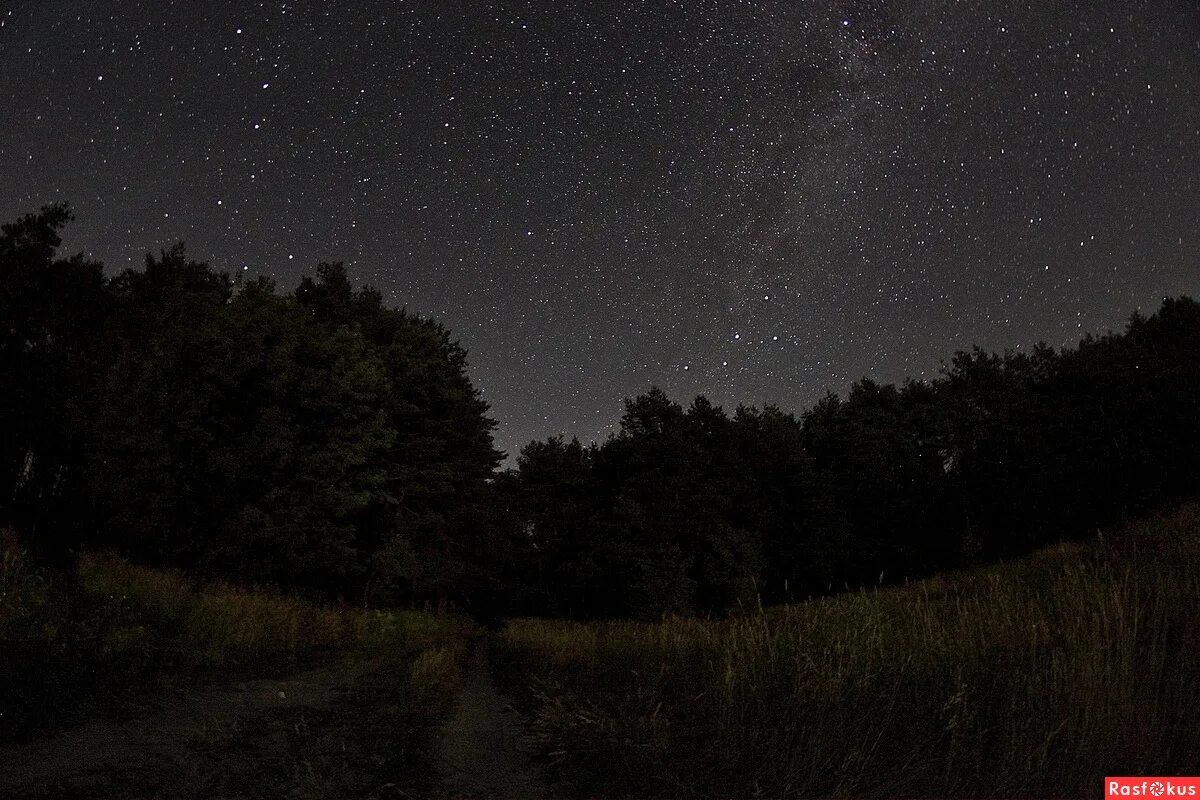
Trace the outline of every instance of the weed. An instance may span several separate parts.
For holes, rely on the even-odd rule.
[[[1200,751],[1200,624],[1194,614],[1200,592],[1200,509],[1191,507],[1143,523],[1100,544],[1050,548],[1018,562],[938,576],[927,581],[762,611],[723,621],[668,618],[659,623],[618,622],[585,624],[529,619],[511,622],[501,640],[510,675],[527,669],[535,677],[525,685],[541,744],[558,774],[585,794],[609,791],[608,786],[636,796],[1074,796],[1094,793],[1104,774],[1169,774],[1194,771]]]

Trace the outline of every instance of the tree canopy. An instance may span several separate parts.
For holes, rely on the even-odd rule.
[[[321,264],[289,294],[262,278],[239,282],[189,258],[181,245],[147,258],[144,268],[107,276],[100,263],[58,254],[69,209],[55,205],[0,228],[0,524],[16,528],[46,561],[65,563],[79,548],[114,548],[142,561],[353,602],[408,602],[450,599],[477,609],[584,617],[712,614],[917,577],[934,570],[1012,556],[1056,539],[1089,536],[1122,518],[1200,494],[1200,304],[1187,297],[1168,299],[1152,316],[1134,315],[1123,331],[1085,337],[1076,348],[957,353],[937,379],[887,385],[863,378],[843,397],[829,395],[798,416],[772,406],[723,409],[702,396],[682,405],[655,388],[627,401],[618,432],[600,444],[555,437],[529,443],[505,471],[491,437],[495,424],[467,374],[466,354],[441,324],[386,305],[377,290],[353,287],[343,264]]]
[[[756,601],[777,602],[923,576],[937,570],[1008,557],[1050,542],[1086,536],[1129,516],[1200,495],[1200,303],[1185,297],[1169,299],[1150,318],[1134,314],[1124,332],[1088,337],[1074,348],[987,353],[979,349],[957,354],[936,380],[889,385],[861,379],[844,398],[830,395],[798,417],[775,408],[738,408],[731,416],[699,396],[685,409],[657,389],[628,401],[619,432],[603,444],[588,447],[554,438],[525,446],[506,485],[534,564],[536,611],[577,616],[655,616],[665,613],[725,613]]]
[[[4,515],[52,552],[80,546],[113,546],[143,560],[182,566],[249,583],[268,583],[334,596],[444,595],[459,590],[470,559],[471,513],[462,498],[481,493],[502,456],[492,445],[493,420],[466,375],[466,354],[440,324],[385,306],[378,291],[352,288],[342,264],[323,264],[291,294],[281,294],[265,278],[238,284],[175,248],[146,259],[145,268],[106,278],[100,265],[56,256],[60,229],[71,217],[64,207],[51,207],[4,228],[0,244],[0,315],[5,321],[0,364],[7,386],[3,447]]]

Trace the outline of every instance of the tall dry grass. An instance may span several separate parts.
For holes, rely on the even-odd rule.
[[[14,537],[0,531],[0,741],[68,722],[87,703],[111,704],[161,678],[179,674],[263,674],[299,666],[327,654],[401,652],[419,658],[420,651],[431,650],[446,656],[425,666],[420,689],[431,698],[436,684],[442,701],[458,678],[456,665],[471,625],[462,617],[398,610],[379,611],[323,607],[277,593],[217,583],[199,584],[183,572],[135,566],[113,556],[90,554],[80,557],[77,580],[53,579],[34,568]],[[436,664],[446,668],[442,676],[433,675]]]
[[[183,572],[135,566],[113,556],[92,554],[80,558],[79,573],[83,592],[129,609],[133,628],[169,633],[173,647],[185,661],[198,665],[220,666],[276,660],[294,660],[300,654],[332,649],[404,647],[418,649],[453,639],[460,634],[465,623],[458,617],[403,610],[365,610],[351,607],[329,608],[267,590],[252,590],[216,582],[199,585]]]
[[[1145,522],[1102,544],[1057,546],[1015,563],[951,574],[903,587],[887,588],[754,613],[721,622],[669,618],[658,624],[617,623],[581,624],[541,620],[515,620],[502,636],[510,676],[528,669],[536,732],[556,773],[584,794],[711,797],[918,796],[1093,796],[1105,774],[1193,774],[1200,765],[1200,510],[1194,507]]]

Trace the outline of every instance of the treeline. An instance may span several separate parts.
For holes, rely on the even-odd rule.
[[[844,399],[830,395],[798,418],[772,407],[725,412],[699,396],[685,409],[656,389],[628,403],[619,433],[597,447],[552,438],[523,448],[516,471],[501,478],[527,536],[530,610],[569,616],[655,616],[667,612],[712,613],[927,575],[935,570],[1011,556],[1062,538],[1088,536],[1126,516],[1200,493],[1200,303],[1170,298],[1150,318],[1134,314],[1124,332],[1085,338],[1076,348],[1057,351],[1046,346],[998,355],[978,350],[957,354],[939,379],[896,386],[861,380]]]
[[[180,247],[147,259],[145,269],[107,276],[99,263],[57,255],[67,209],[53,206],[0,229],[0,523],[13,527],[49,564],[88,548],[115,548],[133,559],[251,584],[270,584],[331,599],[373,603],[451,600],[478,610],[586,617],[713,613],[917,577],[935,570],[1013,555],[1062,537],[1090,536],[1122,517],[1200,493],[1200,305],[1188,298],[1169,300],[1151,317],[1134,316],[1124,332],[1086,338],[1076,349],[959,353],[938,380],[884,386],[864,379],[844,399],[830,396],[799,417],[772,407],[723,410],[699,396],[686,409],[656,389],[628,402],[619,432],[598,446],[553,438],[523,447],[514,469],[500,471],[486,406],[466,376],[465,354],[440,324],[388,307],[374,289],[353,289],[341,265],[325,264],[288,294],[261,278],[242,283],[188,259]]]
[[[100,263],[56,256],[68,210],[55,205],[0,230],[0,464],[0,524],[10,524],[48,562],[63,561],[82,548],[115,548],[140,561],[175,566],[250,584],[270,584],[350,601],[447,596],[472,582],[469,551],[500,455],[493,447],[486,406],[465,375],[465,354],[441,325],[386,306],[374,289],[353,290],[341,264],[324,264],[291,294],[280,294],[265,277],[238,284],[176,248],[147,259],[145,269],[107,277]]]

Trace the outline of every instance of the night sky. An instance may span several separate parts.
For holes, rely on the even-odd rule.
[[[1083,332],[1119,328],[1133,309],[1153,310],[1165,294],[1200,294],[1200,14],[1176,2],[723,2],[479,3],[11,0],[0,8],[0,218],[8,220],[55,200],[70,200],[78,217],[65,243],[119,268],[140,266],[145,252],[184,240],[192,255],[227,271],[273,275],[286,290],[321,260],[344,260],[354,280],[376,285],[391,302],[444,321],[470,351],[471,373],[500,423],[496,444],[506,450],[556,432],[603,438],[620,416],[622,398],[658,384],[683,402],[699,392],[724,405],[773,403],[797,411],[866,374],[885,380],[933,375],[955,349],[1075,342]]]

